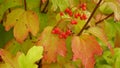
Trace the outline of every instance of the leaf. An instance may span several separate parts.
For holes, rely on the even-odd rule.
[[[12,8],[18,6],[22,6],[22,0],[6,0],[2,1],[4,3],[0,4],[0,10],[1,8],[0,15],[0,23],[2,19],[5,12],[6,11],[10,8]],[[1,0],[0,0],[0,1],[1,1]]]
[[[75,36],[74,36],[72,40],[72,45],[71,43],[72,47],[72,50],[74,55],[73,56],[73,60],[75,60],[80,59],[82,62],[85,68],[94,68],[95,60],[94,56],[97,55],[101,55],[102,53],[102,49],[96,40],[94,36],[86,35],[82,35],[81,37]]]
[[[17,59],[19,57],[19,53],[15,55],[17,56],[14,57],[7,51],[3,49],[0,49],[0,55],[2,59],[5,63],[5,65],[9,67],[10,68],[18,68]]]
[[[114,10],[117,10],[117,8],[115,4],[111,2],[107,2],[103,3],[100,7],[100,11],[105,14],[110,14],[114,12]]]
[[[29,30],[32,34],[33,36],[37,36],[36,35],[39,30],[39,20],[37,14],[35,12],[31,11],[28,10],[26,13],[28,21],[27,19],[27,22],[26,22]]]
[[[104,31],[102,31],[104,30],[99,28],[99,27],[92,27],[87,31],[97,37],[105,43],[105,45],[107,45],[111,52],[114,53],[114,50],[113,50],[111,45],[108,40],[107,36],[106,36]]]
[[[42,58],[43,48],[42,46],[34,46],[30,49],[29,50],[27,54],[26,56],[23,52],[20,56],[19,55],[18,61],[20,68],[37,68],[38,66],[34,63],[37,61],[41,59]]]
[[[51,0],[51,1],[53,5],[52,6],[52,10],[55,11],[56,11],[59,6],[60,10],[60,11],[64,11],[68,6],[69,8],[69,0]]]
[[[40,4],[40,0],[34,0],[36,1],[32,0],[26,0],[27,5],[26,3],[27,7],[27,9],[31,10],[37,8],[39,8]]]
[[[25,23],[26,23],[26,18],[24,14],[22,14],[24,15],[20,17],[23,19],[18,20],[20,21],[15,23],[17,23],[14,27],[13,33],[14,31],[14,36],[18,42],[22,43],[27,37],[28,35],[28,31],[27,27]],[[21,27],[22,27],[22,28],[21,29]]]
[[[46,27],[39,38],[40,41],[36,42],[38,43],[36,44],[44,47],[44,51],[43,64],[45,62],[49,63],[54,62],[56,62],[57,58],[57,55],[65,56],[66,54],[66,50],[67,52],[66,47],[65,40],[64,39],[60,39],[55,35],[54,35],[51,33],[52,29],[53,28],[49,26],[47,27]]]
[[[2,24],[5,26],[5,30],[8,31],[14,26],[15,26],[15,25],[18,21],[20,17],[22,18],[23,16],[21,17],[21,15],[26,11],[23,9],[18,9],[14,10],[10,13],[7,15],[7,20]],[[18,12],[19,12],[19,13],[18,14]],[[24,17],[24,18],[25,18],[26,17]]]
[[[14,36],[19,43],[22,43],[27,37],[29,33],[29,32],[34,36],[36,36],[37,32],[38,34],[39,28],[39,20],[37,14],[35,12],[28,10],[26,11],[23,9],[18,8],[18,9],[13,10],[12,12],[7,15],[7,19],[4,23],[4,24],[6,31],[10,30],[13,26],[14,28]]]
[[[120,57],[119,55],[116,59],[115,66],[115,68],[120,68]]]

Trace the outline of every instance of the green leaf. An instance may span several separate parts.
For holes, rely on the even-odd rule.
[[[28,52],[26,56],[27,58],[28,59],[32,62],[34,63],[41,58],[42,58],[43,47],[40,46],[36,47],[38,46],[33,46]]]
[[[116,30],[114,24],[115,23],[113,19],[105,21],[105,31],[108,38],[110,39],[114,38],[116,34]]]
[[[117,10],[117,8],[115,4],[111,2],[107,2],[103,3],[100,7],[100,11],[105,14],[110,14],[114,12],[114,10]]]
[[[105,65],[98,65],[94,68],[114,68],[112,66],[104,64]]]
[[[2,19],[5,12],[6,11],[10,8],[17,7],[18,6],[22,6],[22,0],[5,0],[0,6],[1,11],[0,12],[0,23]],[[0,0],[0,1],[1,1],[2,0]]]
[[[57,10],[58,6],[60,9],[60,11],[64,11],[68,6],[69,8],[69,0],[51,0],[51,1],[53,5],[52,4],[52,9],[53,11]]]
[[[119,55],[116,59],[115,66],[115,68],[120,68],[120,57]]]
[[[26,0],[27,5],[26,3],[27,7],[27,9],[31,10],[32,9],[39,8],[40,4],[39,6],[40,2],[40,0]]]
[[[38,46],[34,46],[30,49],[29,50],[26,56],[25,57],[25,53],[24,55],[23,53],[19,56],[18,61],[20,68],[37,68],[38,66],[34,63],[37,61],[41,59],[42,58],[43,48],[44,47]]]

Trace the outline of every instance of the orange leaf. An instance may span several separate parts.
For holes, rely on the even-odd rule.
[[[86,68],[94,68],[95,60],[94,56],[97,55],[101,55],[102,53],[102,49],[94,37],[89,35],[83,35],[82,37],[74,36],[72,39],[72,50],[74,55],[73,56],[73,60],[80,59],[81,59],[82,62],[85,67]]]
[[[42,33],[39,39],[41,41],[37,41],[39,42],[36,44],[41,45],[44,47],[44,53],[43,62],[49,62],[47,63],[56,62],[57,58],[57,55],[65,56],[67,51],[66,48],[65,40],[64,39],[60,39],[56,36],[51,33],[52,29],[53,28],[49,27],[45,28],[45,29]]]

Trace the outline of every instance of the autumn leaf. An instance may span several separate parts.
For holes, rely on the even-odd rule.
[[[22,9],[19,8],[14,10],[6,16],[8,17],[7,18],[5,22],[4,21],[5,30],[8,31],[13,27],[14,27],[13,32],[14,30],[14,36],[18,42],[22,43],[27,37],[29,33],[29,32],[34,36],[36,36],[37,32],[38,34],[39,28],[39,21],[38,17],[36,13],[30,10],[24,11],[26,10]]]
[[[43,62],[51,63],[52,62],[56,62],[57,58],[57,55],[65,56],[66,54],[66,50],[67,52],[66,47],[65,40],[64,39],[60,39],[55,35],[54,35],[51,33],[52,29],[52,27],[46,27],[39,38],[40,41],[36,42],[38,43],[36,44],[44,47],[44,51]]]
[[[114,51],[110,43],[109,42],[107,37],[103,29],[101,29],[98,27],[92,27],[87,31],[97,37],[105,43],[108,47],[113,54],[114,52]]]
[[[81,37],[75,36],[72,38],[72,45],[71,43],[72,47],[73,55],[73,60],[75,60],[80,59],[82,62],[85,68],[94,68],[95,60],[94,56],[97,55],[101,55],[102,53],[102,49],[96,40],[94,36],[86,35],[82,35]]]
[[[11,53],[10,53],[7,51],[3,49],[0,49],[0,55],[2,59],[5,63],[2,68],[6,67],[4,66],[11,68],[18,68],[17,60],[20,54],[21,53],[17,53],[16,56],[12,56]],[[0,67],[1,67],[1,66],[0,65]]]

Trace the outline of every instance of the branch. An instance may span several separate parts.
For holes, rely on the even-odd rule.
[[[24,7],[26,11],[27,9],[26,0],[24,0]]]
[[[111,14],[104,18],[96,22],[95,25],[96,25],[107,19],[113,15],[115,13],[111,13]],[[88,26],[84,29],[86,29],[90,28],[90,26]]]
[[[94,9],[89,18],[81,30],[78,34],[78,36],[80,36],[88,24],[92,18],[97,9],[102,1],[103,0],[100,0]]]
[[[115,13],[111,13],[111,14],[101,20],[100,20],[94,24],[96,24],[96,25],[107,19],[113,15]]]
[[[54,27],[53,30],[55,28],[61,23],[67,20],[69,21],[73,20],[70,18],[63,18],[65,19],[60,19]]]
[[[41,12],[43,13],[47,13],[45,11],[49,3],[49,0],[47,0],[47,2],[45,6]]]

